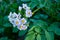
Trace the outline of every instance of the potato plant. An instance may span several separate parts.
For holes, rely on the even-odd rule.
[[[60,0],[0,0],[0,40],[60,40]]]

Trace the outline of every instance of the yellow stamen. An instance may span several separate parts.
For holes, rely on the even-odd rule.
[[[26,21],[22,20],[22,24],[23,23]]]
[[[16,21],[16,25],[17,24],[20,22]]]
[[[19,27],[22,28],[22,26]]]
[[[30,12],[27,13],[30,14]]]

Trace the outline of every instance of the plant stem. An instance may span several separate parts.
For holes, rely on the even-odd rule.
[[[34,13],[36,12],[41,8],[37,8],[36,10],[32,12],[32,14],[36,14]]]
[[[34,12],[36,12],[41,8],[37,8],[36,10],[32,12],[32,15],[36,13]],[[45,6],[46,4],[48,0],[45,0]]]

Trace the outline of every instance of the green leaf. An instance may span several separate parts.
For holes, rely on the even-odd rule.
[[[46,40],[46,39],[45,35],[39,35],[41,36],[41,40]]]
[[[35,40],[35,33],[29,35],[27,35],[25,39],[26,40]]]
[[[9,5],[15,9],[18,7],[17,3],[14,3],[11,5]]]
[[[34,31],[31,31],[27,33],[27,37],[28,36],[32,34],[34,34]]]
[[[4,25],[2,24],[3,20],[4,19],[0,18],[0,25]]]
[[[37,4],[37,7],[40,8],[44,7],[46,3],[46,1],[44,0],[33,0],[35,1],[31,0],[33,3],[32,2],[32,6],[34,2],[35,6]],[[37,3],[37,2],[38,2],[39,3]]]
[[[12,27],[10,23],[6,23],[2,25],[5,27]]]
[[[41,28],[39,27],[35,27],[35,30],[37,33],[41,33]]]
[[[59,32],[60,28],[56,27],[55,28],[54,33],[58,35],[60,35],[60,30]]]
[[[38,40],[46,40],[45,35],[42,35],[38,34],[36,38]]]
[[[47,40],[54,40],[54,35],[51,31],[50,33],[45,30],[45,33]]]
[[[46,40],[46,39],[45,35],[38,34],[36,38],[38,40]]]
[[[49,28],[48,26],[48,31],[53,31],[55,34],[60,35],[60,30],[59,32],[60,28],[59,27],[60,23],[59,22],[55,22],[51,24]]]
[[[43,14],[39,13],[36,13],[34,17],[36,19],[42,19],[47,20],[48,16],[48,15]]]
[[[8,16],[4,16],[4,18],[3,18],[5,22],[8,22]]]
[[[47,30],[50,31],[55,31],[55,28],[59,26],[57,25],[60,23],[57,22],[52,23],[50,26],[49,26]]]
[[[13,31],[14,33],[18,32],[18,31],[17,27],[13,27]]]
[[[31,0],[20,0],[23,2],[29,2]]]
[[[55,29],[54,25],[53,27],[51,26],[46,29],[49,31],[54,31]]]
[[[48,15],[42,14],[40,14],[40,18],[45,19],[49,18],[48,17]]]
[[[50,36],[49,32],[45,31],[45,33],[47,40],[51,40],[51,36]]]
[[[29,5],[30,8],[33,9],[39,4],[36,2],[30,2]]]
[[[36,13],[34,17],[32,18],[39,19],[40,18],[40,14],[39,16],[40,13]]]
[[[41,34],[44,35],[46,33],[43,31],[41,31]]]
[[[1,37],[0,40],[8,40],[8,38],[6,37]]]
[[[34,30],[35,26],[34,26],[30,29],[28,30],[30,31]]]
[[[47,28],[48,25],[47,24],[45,21],[39,20],[38,20],[31,19],[29,20],[33,22],[35,26],[39,26],[43,28]]]
[[[2,4],[0,9],[3,11],[4,9],[4,5],[3,7]]]
[[[60,21],[60,13],[59,14],[58,13],[56,17],[58,21],[59,19]]]
[[[36,7],[41,8],[45,6],[46,4],[46,0],[38,0],[39,2],[39,6]]]
[[[18,36],[21,36],[26,35],[24,34],[28,31],[26,30],[21,30],[20,32],[19,30]]]
[[[38,39],[36,40],[41,40],[41,36],[38,34],[36,38]]]
[[[3,33],[4,32],[4,28],[0,28],[0,33]]]
[[[51,40],[54,40],[54,32],[49,32],[50,36],[51,36]]]
[[[35,1],[31,0],[31,2],[36,2],[37,4],[38,0],[33,0]]]
[[[60,0],[54,0],[59,3],[60,3]]]

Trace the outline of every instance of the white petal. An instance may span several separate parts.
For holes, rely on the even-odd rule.
[[[10,12],[10,15],[9,13],[8,18],[11,18],[12,14],[12,12]]]
[[[13,27],[16,27],[16,25],[13,25]]]
[[[27,26],[22,24],[23,25],[18,26],[17,28],[20,30],[26,30],[27,28]]]
[[[24,9],[27,10],[28,9],[29,10],[31,8],[26,5],[28,4],[22,4]]]
[[[26,10],[30,10],[30,7],[26,7]]]
[[[9,19],[10,23],[14,24],[14,19]]]
[[[22,7],[20,5],[19,8],[20,12],[22,9]]]
[[[19,16],[14,12],[12,16],[13,18],[17,18]]]
[[[22,18],[21,20],[22,24],[25,24],[27,22],[25,18]]]
[[[15,19],[15,21],[14,22],[16,26],[21,24],[20,20],[19,19]]]
[[[28,4],[22,4],[24,9],[26,9],[27,5]]]
[[[13,27],[17,27],[16,26],[14,22],[15,20],[10,18],[9,20],[10,22],[13,26]]]
[[[26,17],[31,17],[32,15],[32,11],[30,10],[26,10]]]
[[[21,15],[22,14],[18,13],[18,19],[21,19]]]

